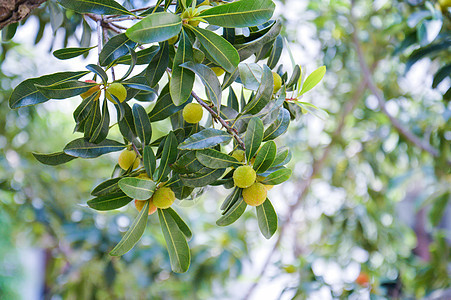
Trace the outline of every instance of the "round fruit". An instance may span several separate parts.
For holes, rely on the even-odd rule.
[[[188,103],[184,108],[182,113],[183,117],[184,120],[188,123],[194,124],[199,122],[202,118],[203,114],[203,110],[201,105],[197,103]]]
[[[125,87],[122,84],[118,83],[112,83],[106,90],[106,98],[112,102],[115,103],[117,102],[114,100],[113,99],[111,95],[112,95],[118,99],[120,103],[121,102],[122,102],[126,99],[127,95],[127,91]]]
[[[139,166],[140,162],[136,155],[136,153],[132,150],[124,150],[120,155],[118,159],[118,163],[121,168],[125,170],[128,170],[133,164],[133,169],[135,169]]]
[[[240,188],[247,188],[251,186],[255,182],[256,178],[256,173],[254,169],[250,166],[240,166],[234,171],[233,175],[233,179],[236,186]]]
[[[282,84],[282,80],[279,74],[275,72],[272,72],[273,76],[273,82],[274,84],[273,93],[275,93],[281,88]]]
[[[134,201],[136,209],[139,211],[141,211],[144,206],[146,202],[147,201],[149,201],[149,208],[148,215],[150,215],[154,213],[157,209],[157,208],[153,203],[151,200],[143,200],[145,201],[138,200],[136,200]]]
[[[264,185],[258,182],[253,183],[250,187],[244,189],[242,193],[243,197],[243,199],[246,203],[247,204],[251,206],[258,206],[262,204],[266,199],[267,195],[267,190]]]
[[[169,45],[172,45],[176,43],[177,41],[179,36],[177,35],[173,37],[168,40]]]
[[[99,85],[95,85],[97,86],[94,86],[87,91],[79,95],[83,98],[81,99],[85,99],[92,95],[94,93],[100,90],[100,86]],[[101,95],[100,91],[94,99],[94,101],[98,100],[100,97],[100,93]],[[96,81],[92,80],[85,80],[86,83],[96,83]]]
[[[274,186],[275,185],[264,185],[265,187],[268,191],[272,189]]]
[[[245,158],[245,152],[242,150],[238,150],[240,149],[236,150],[232,153],[232,157],[233,157],[238,160],[238,161],[243,162]]]
[[[213,70],[216,75],[216,76],[220,76],[225,73],[225,70],[219,67],[212,67],[211,69]]]
[[[365,272],[361,272],[358,276],[356,280],[356,283],[362,286],[367,286],[370,280],[369,275]]]
[[[157,189],[154,193],[152,197],[153,204],[158,208],[164,209],[168,208],[172,205],[175,200],[175,194],[170,188],[164,187]]]

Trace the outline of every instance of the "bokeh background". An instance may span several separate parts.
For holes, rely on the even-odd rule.
[[[96,61],[96,56],[59,62],[50,52],[63,47],[95,44],[95,24],[70,11],[64,10],[51,0],[40,7],[25,21],[2,30],[0,67],[0,299],[326,299],[450,299],[451,185],[450,24],[450,1],[393,0],[360,1],[306,0],[277,1],[275,17],[283,20],[286,45],[281,62],[290,73],[294,63],[302,66],[303,75],[324,64],[328,68],[323,82],[302,99],[328,112],[327,118],[303,113],[276,143],[290,147],[294,156],[289,166],[294,172],[290,181],[271,190],[269,194],[279,216],[279,231],[268,241],[259,232],[254,210],[248,210],[236,223],[224,228],[215,226],[220,204],[227,191],[216,188],[208,189],[197,199],[177,203],[177,210],[193,230],[191,267],[186,274],[172,274],[162,234],[156,218],[151,218],[143,238],[132,251],[120,258],[111,258],[107,253],[121,238],[136,214],[133,205],[111,212],[96,212],[86,206],[92,187],[110,176],[118,154],[107,155],[94,160],[77,160],[58,167],[43,166],[32,157],[31,151],[47,153],[58,151],[74,138],[72,112],[80,100],[56,101],[14,111],[8,108],[8,98],[13,88],[24,79],[62,70],[79,70]],[[151,6],[154,1],[126,0],[125,7]],[[161,132],[167,131],[170,123],[160,122],[157,126]]]

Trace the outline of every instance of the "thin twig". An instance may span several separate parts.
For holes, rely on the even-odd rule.
[[[204,107],[211,115],[215,120],[219,121],[222,126],[232,135],[237,142],[242,148],[243,149],[245,149],[245,144],[234,129],[230,127],[230,125],[221,117],[207,104],[193,91],[191,93],[192,95],[200,105]]]
[[[117,22],[129,20],[136,20],[143,19],[143,17],[135,16],[128,16],[126,17],[113,18],[105,19],[104,22],[106,23]]]
[[[98,52],[99,58],[102,48],[102,42],[101,21],[99,20],[97,20],[97,30],[98,46]],[[100,59],[98,62],[98,65],[100,65]]]

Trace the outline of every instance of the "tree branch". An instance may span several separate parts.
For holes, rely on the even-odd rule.
[[[0,29],[1,29],[8,25],[12,23],[18,22],[27,17],[34,9],[38,8],[38,7],[47,0],[0,0]]]

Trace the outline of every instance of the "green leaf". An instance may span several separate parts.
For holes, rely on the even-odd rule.
[[[128,90],[131,89],[142,91],[144,91],[152,93],[156,95],[157,91],[149,86],[147,79],[143,76],[135,76],[125,81],[121,82]],[[129,97],[129,91],[127,91],[127,100]],[[136,97],[136,94],[133,96]]]
[[[177,212],[170,207],[164,210],[169,213],[181,231],[188,241],[191,240],[192,236],[192,233],[189,227],[177,213]]]
[[[90,140],[93,135],[95,130],[99,125],[101,120],[101,116],[100,103],[99,101],[94,101],[94,103],[90,111],[84,126],[84,138],[92,143]]]
[[[82,48],[65,48],[54,51],[53,54],[55,57],[61,60],[64,60],[76,57],[84,54],[89,52],[89,51],[98,46],[92,46],[94,47]]]
[[[9,106],[13,109],[45,102],[50,100],[40,92],[35,85],[39,85],[46,86],[60,83],[71,80],[76,80],[89,73],[88,71],[80,71],[78,72],[63,72],[46,75],[36,78],[27,79],[19,84],[13,91],[9,99]]]
[[[157,54],[161,47],[154,45],[150,47],[136,52],[137,59],[136,61],[136,65],[138,65],[149,64],[153,57]],[[121,57],[114,63],[119,64],[131,65],[131,56],[129,55],[125,55]]]
[[[146,146],[144,147],[143,156],[143,164],[145,168],[147,174],[149,178],[153,178],[153,175],[156,169],[156,158],[152,149],[150,146]]]
[[[137,55],[135,51],[131,48],[126,45],[131,57],[131,59],[129,67],[127,71],[118,81],[120,82],[124,80],[131,74],[133,70],[136,65],[137,59]],[[147,85],[147,79],[146,81],[145,77],[141,77],[145,80]],[[149,87],[148,87],[149,89],[151,88]],[[136,80],[136,77],[135,78]]]
[[[188,61],[193,61],[193,49],[190,41],[187,35],[184,30],[182,30],[176,54],[174,58],[172,69],[172,76],[170,80],[170,91],[171,97],[175,105],[180,105],[187,101],[191,94],[193,88],[195,77],[194,73],[191,70],[181,67],[182,64]]]
[[[220,209],[224,211],[223,214],[225,214],[232,205],[238,200],[242,193],[242,189],[235,187],[231,194],[228,195],[222,204],[220,208]]]
[[[234,157],[213,149],[206,149],[202,150],[196,151],[196,157],[201,164],[209,168],[215,169],[226,168],[234,166],[239,166],[243,164],[234,158]]]
[[[145,110],[142,106],[138,104],[134,104],[133,107],[133,114],[135,127],[137,134],[144,146],[149,144],[151,140],[152,132],[151,124],[148,116]]]
[[[112,256],[121,256],[131,250],[141,238],[144,232],[147,225],[148,213],[149,205],[149,201],[146,201],[145,205],[141,210],[138,215],[135,219],[126,233],[121,240],[112,250],[109,254]]]
[[[279,114],[276,121],[271,124],[265,131],[264,134],[263,141],[273,140],[287,131],[290,121],[290,113],[284,108],[279,109]]]
[[[451,197],[450,192],[446,192],[433,200],[433,204],[431,209],[429,213],[429,217],[430,221],[434,227],[435,227],[439,225],[443,217],[446,210],[446,208],[451,199]]]
[[[214,182],[218,179],[224,174],[225,170],[226,169],[214,169],[206,168],[206,167],[193,174],[180,175],[180,178],[184,185],[190,187],[204,187]]]
[[[299,94],[299,95],[303,95],[305,93],[309,91],[313,88],[321,81],[324,76],[326,72],[326,68],[327,67],[323,66],[317,69],[310,74],[306,79]]]
[[[270,0],[251,1],[247,0],[241,0],[235,2],[213,7],[202,12],[199,16],[210,24],[228,28],[257,26],[264,23],[269,20],[272,16],[276,5]]]
[[[119,125],[119,129],[121,133],[128,141],[132,141],[135,139],[136,135],[136,129],[134,124],[134,120],[132,110],[127,103],[122,103],[123,113],[123,118],[119,120],[118,125]]]
[[[154,182],[150,180],[133,177],[128,177],[121,179],[118,183],[119,188],[128,196],[134,199],[141,200],[148,200],[153,194],[157,185]]]
[[[216,129],[211,128],[207,128],[199,132],[188,137],[184,142],[180,144],[178,148],[181,150],[199,150],[213,147],[221,143],[228,142],[232,139],[231,135],[224,131]]]
[[[267,64],[270,69],[274,69],[280,59],[283,48],[283,40],[282,36],[278,35],[276,39],[271,50],[270,55],[268,59]]]
[[[277,149],[276,145],[274,141],[271,141],[264,144],[257,153],[253,167],[257,174],[258,173],[262,173],[269,169],[273,162],[276,156]]]
[[[157,171],[156,179],[158,183],[159,182],[163,181],[170,172],[171,171],[170,166],[172,164],[176,161],[177,157],[177,147],[178,143],[175,134],[171,131],[168,135],[165,141],[159,167]]]
[[[120,178],[120,177],[107,180],[101,183],[94,188],[91,193],[92,196],[102,196],[109,195],[109,194],[121,192],[121,191],[118,185],[118,181],[122,178]]]
[[[97,85],[96,83],[88,83],[80,81],[74,80],[66,81],[58,83],[47,86],[39,85],[35,85],[42,94],[46,97],[50,99],[64,99],[76,96],[81,94],[87,91],[91,88]]]
[[[204,54],[213,62],[225,69],[227,72],[232,73],[237,67],[240,61],[240,59],[237,50],[226,40],[222,37],[211,31],[197,27],[190,26],[189,29],[193,31],[203,48],[205,49]]]
[[[160,12],[149,15],[131,27],[126,30],[126,35],[132,40],[144,44],[148,43],[161,42],[165,41],[177,35],[181,31],[182,25],[182,19],[177,15],[172,13],[164,12]]]
[[[64,7],[75,11],[82,14],[85,13],[91,13],[99,15],[124,15],[132,14],[125,8],[114,0],[58,0],[59,3]]]
[[[183,273],[187,271],[189,267],[190,263],[190,252],[188,244],[185,237],[170,213],[166,210],[158,209],[158,212],[161,228],[166,241],[167,246],[172,270],[177,273]]]
[[[129,53],[128,47],[133,49],[136,45],[136,42],[132,40],[124,33],[115,36],[108,40],[108,41],[104,46],[99,56],[99,61],[101,66],[106,66],[110,64],[117,59],[118,59]]]
[[[205,87],[207,98],[218,108],[220,107],[222,96],[222,89],[219,81],[215,73],[211,69],[204,65],[200,64],[195,64],[192,62],[188,62],[181,65],[181,67],[186,68],[196,73],[201,79]]]
[[[180,106],[175,106],[169,93],[165,93],[167,94],[160,94],[160,96],[157,100],[155,105],[151,112],[148,115],[151,122],[155,122],[158,121],[163,120],[183,109],[186,105],[187,104],[191,102],[190,100],[186,102]]]
[[[54,166],[66,163],[76,158],[76,157],[71,156],[64,153],[65,152],[60,152],[48,154],[44,154],[36,153],[33,152],[32,155],[40,162],[44,164]]]
[[[102,113],[100,121],[92,135],[89,141],[89,142],[97,144],[106,139],[107,136],[109,131],[109,126],[110,118],[108,108],[108,103],[106,99],[105,99],[103,103]]]
[[[196,151],[188,151],[179,158],[177,160],[171,167],[176,173],[182,174],[186,174],[195,173],[201,170],[201,169],[205,167],[197,160],[196,155]]]
[[[158,53],[154,56],[146,69],[146,73],[145,76],[150,86],[152,87],[156,86],[162,77],[166,70],[169,64],[169,45],[167,41],[159,45],[160,49]]]
[[[244,201],[240,194],[239,199],[235,202],[231,208],[220,218],[215,223],[219,226],[227,226],[235,222],[245,211],[247,207],[247,205]]]
[[[125,147],[125,145],[116,141],[106,139],[98,144],[91,143],[82,137],[78,139],[74,140],[67,144],[64,149],[64,153],[75,157],[88,158],[94,158],[102,155],[108,153],[123,150]]]
[[[271,71],[265,64],[263,67],[263,74],[261,79],[261,83],[255,95],[243,109],[243,113],[250,114],[256,114],[262,110],[262,109],[270,102],[274,87],[273,76]]]
[[[249,122],[245,135],[244,140],[245,145],[246,149],[245,151],[247,160],[250,161],[257,151],[261,144],[263,139],[264,128],[263,123],[261,119],[257,117],[253,117]]]
[[[289,169],[285,168],[281,168],[281,169],[275,171],[267,176],[261,183],[267,185],[277,185],[282,183],[289,179],[291,177],[292,171]]]
[[[261,66],[255,63],[249,63],[251,64],[243,63],[239,65],[239,72],[241,81],[244,87],[247,89],[256,91],[259,88],[261,81],[263,73],[263,70]]]
[[[277,229],[277,224],[278,222],[277,215],[269,199],[267,199],[262,204],[256,207],[258,223],[261,232],[266,239],[270,239],[273,236]]]
[[[235,111],[239,111],[239,105],[237,97],[232,87],[229,87],[229,93],[227,101],[227,106],[230,108],[234,109]]]
[[[100,196],[90,200],[87,203],[90,208],[101,211],[105,211],[117,209],[124,206],[128,204],[133,199],[121,192],[120,191],[119,193],[109,194],[104,196]]]
[[[297,105],[311,114],[323,120],[326,120],[328,116],[328,113],[322,109],[321,109],[310,103],[306,102],[295,101],[296,106]]]
[[[278,152],[274,161],[271,166],[272,168],[275,167],[279,166],[284,165],[290,161],[292,156],[291,152],[289,149],[285,149]]]
[[[99,66],[94,64],[90,64],[86,66],[86,70],[87,69],[94,73],[100,77],[104,85],[106,86],[108,81],[108,76],[104,70]]]

